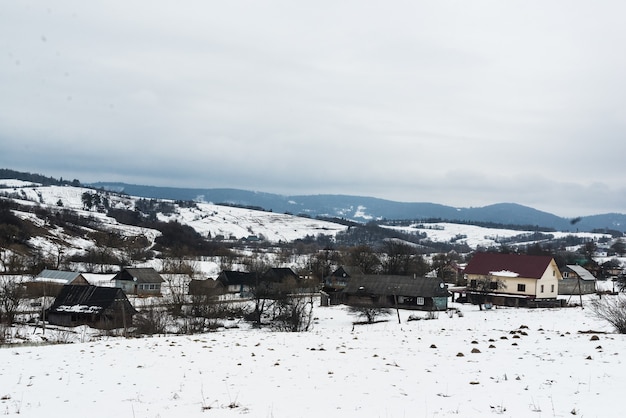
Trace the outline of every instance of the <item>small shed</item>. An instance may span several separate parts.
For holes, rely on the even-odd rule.
[[[559,284],[558,293],[562,295],[568,295],[591,294],[596,292],[596,279],[591,272],[590,272],[583,267],[578,265],[567,265],[561,269],[561,273],[564,279]]]
[[[152,268],[125,268],[119,272],[111,279],[114,283],[116,288],[122,289],[125,293],[140,296],[161,296],[161,286],[164,281],[160,274]]]
[[[131,326],[132,318],[136,311],[130,303],[123,291],[119,288],[77,285],[66,285],[61,290],[51,307],[47,310],[46,315],[48,322],[53,325],[72,327],[82,325],[87,325],[94,328],[103,329],[123,328]]]
[[[353,306],[396,307],[406,309],[431,311],[436,310],[446,310],[449,293],[444,282],[437,278],[432,278],[390,275],[364,275],[359,277],[355,277],[350,280],[343,291],[343,301],[346,305]]]
[[[27,295],[32,298],[47,296],[57,296],[64,285],[90,285],[83,274],[78,272],[44,269],[34,279],[24,282],[26,289]]]

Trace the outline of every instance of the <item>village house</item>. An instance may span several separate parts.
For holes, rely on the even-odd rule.
[[[583,267],[578,265],[567,265],[561,269],[561,272],[563,279],[559,284],[558,293],[562,295],[568,295],[591,294],[596,292],[596,279],[591,272],[590,272]]]
[[[558,287],[562,277],[554,259],[550,256],[539,256],[493,253],[476,253],[468,263],[464,272],[467,285],[465,291],[468,301],[479,304],[488,303],[504,306],[557,306]]]
[[[296,284],[300,281],[300,277],[290,268],[281,268],[273,267],[265,271],[261,276],[261,281],[266,282],[280,283],[286,285]]]
[[[363,271],[357,266],[340,266],[328,276],[324,280],[324,288],[327,290],[335,290],[333,291],[343,290],[346,286],[350,278],[364,275]]]
[[[350,279],[343,291],[343,303],[349,306],[370,307],[382,307],[386,308],[395,307],[407,309],[430,311],[442,311],[447,309],[449,293],[446,286],[442,280],[435,278],[389,275],[361,275]]]
[[[82,285],[87,286],[89,283],[82,273],[67,271],[44,269],[34,279],[24,282],[24,284],[28,297],[34,298],[48,296],[57,296],[61,290],[65,285]]]
[[[114,286],[123,290],[126,294],[140,296],[161,296],[161,286],[164,281],[158,272],[152,268],[125,268],[116,274],[111,281],[114,282]]]
[[[50,324],[55,325],[72,327],[82,325],[87,325],[94,328],[103,329],[123,328],[130,327],[132,323],[132,318],[136,311],[130,303],[122,290],[118,288],[93,286],[89,285],[66,285],[61,290],[51,307],[46,311],[46,318]]]
[[[255,286],[256,280],[254,273],[229,270],[222,270],[215,281],[220,283],[223,288],[226,295],[236,295],[240,297],[249,297],[251,294],[251,289]]]
[[[321,305],[324,306],[337,305],[342,303],[342,292],[351,278],[362,276],[363,272],[358,266],[340,266],[328,276],[324,278],[322,288],[320,293],[321,295]]]

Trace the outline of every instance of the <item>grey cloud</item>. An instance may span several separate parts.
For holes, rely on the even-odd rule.
[[[364,194],[404,201],[429,201],[466,207],[511,200],[561,213],[622,211],[626,174],[620,164],[624,154],[626,58],[615,49],[626,41],[626,30],[621,20],[626,8],[620,1],[560,2],[539,5],[481,1],[447,7],[441,4],[362,2],[231,2],[220,4],[191,1],[167,4],[149,2],[90,4],[60,1],[53,5],[17,3],[6,5],[0,19],[0,138],[3,148],[0,165],[89,181],[108,180],[197,187],[238,187],[289,194],[322,193]]]

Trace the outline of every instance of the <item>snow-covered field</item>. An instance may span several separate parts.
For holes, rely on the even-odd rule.
[[[239,416],[264,417],[551,417],[622,417],[623,413],[620,400],[626,381],[626,364],[621,357],[626,347],[626,336],[613,333],[607,325],[592,317],[589,309],[573,308],[528,310],[509,308],[480,311],[476,306],[460,305],[463,316],[440,313],[437,319],[407,322],[409,314],[426,315],[422,313],[401,311],[402,324],[398,324],[394,313],[386,322],[356,326],[344,307],[315,308],[315,329],[306,333],[279,333],[246,327],[199,335],[126,339],[114,337],[65,345],[11,347],[0,349],[0,410],[4,415],[26,417],[224,417]],[[79,328],[78,340],[88,340]]]
[[[509,238],[525,234],[531,234],[536,231],[529,231],[505,229],[501,228],[489,228],[473,225],[460,224],[441,222],[428,223],[420,224],[425,227],[407,226],[384,226],[387,228],[401,231],[407,233],[425,233],[430,241],[437,242],[449,242],[454,239],[456,243],[460,244],[464,243],[473,248],[480,246],[484,247],[499,246],[498,240],[505,238]],[[581,232],[546,232],[556,238],[562,238],[569,235],[594,240],[609,237],[611,235],[597,233]],[[528,245],[533,242],[527,242]]]

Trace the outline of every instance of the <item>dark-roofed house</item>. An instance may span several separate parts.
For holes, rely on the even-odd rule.
[[[361,276],[365,273],[357,266],[340,266],[328,276],[324,280],[324,288],[327,289],[341,290],[344,289],[351,277]]]
[[[591,294],[596,292],[596,279],[591,272],[590,272],[583,267],[578,265],[567,265],[561,269],[561,272],[563,279],[559,284],[558,293],[564,295],[568,295]]]
[[[304,293],[319,292],[319,282],[310,277],[303,278],[297,274],[289,267],[275,267],[269,269],[261,275],[260,282],[272,293]]]
[[[351,279],[343,291],[343,301],[346,305],[355,306],[395,307],[407,309],[433,311],[438,310],[446,310],[449,293],[444,282],[437,278],[431,278],[390,275],[362,275]]]
[[[249,297],[251,289],[255,284],[256,280],[254,274],[246,272],[227,270],[221,271],[216,280],[222,285],[226,293],[239,295],[241,297]]]
[[[513,306],[555,306],[558,293],[558,287],[562,277],[557,265],[552,256],[541,256],[491,253],[476,253],[468,263],[464,271],[467,282],[467,294],[469,299],[475,303],[482,303],[486,301],[496,305]]]
[[[280,268],[273,267],[264,272],[261,277],[261,281],[279,283],[287,285],[296,284],[300,279],[298,275],[290,268],[286,267]]]
[[[24,283],[28,297],[56,296],[61,290],[64,285],[90,285],[86,279],[82,274],[77,272],[56,270],[44,269],[35,278]]]
[[[112,280],[117,288],[122,289],[125,293],[140,296],[161,296],[161,286],[164,281],[158,272],[152,268],[125,268],[115,275]]]
[[[354,266],[340,266],[328,276],[324,278],[321,293],[321,305],[324,306],[337,305],[342,303],[342,292],[351,278],[361,276],[364,274],[360,267]]]
[[[46,316],[49,323],[55,325],[72,327],[82,325],[86,325],[100,329],[108,329],[129,327],[132,323],[132,318],[136,311],[130,303],[122,290],[118,288],[76,285],[66,285],[61,290],[51,307],[47,311]]]

